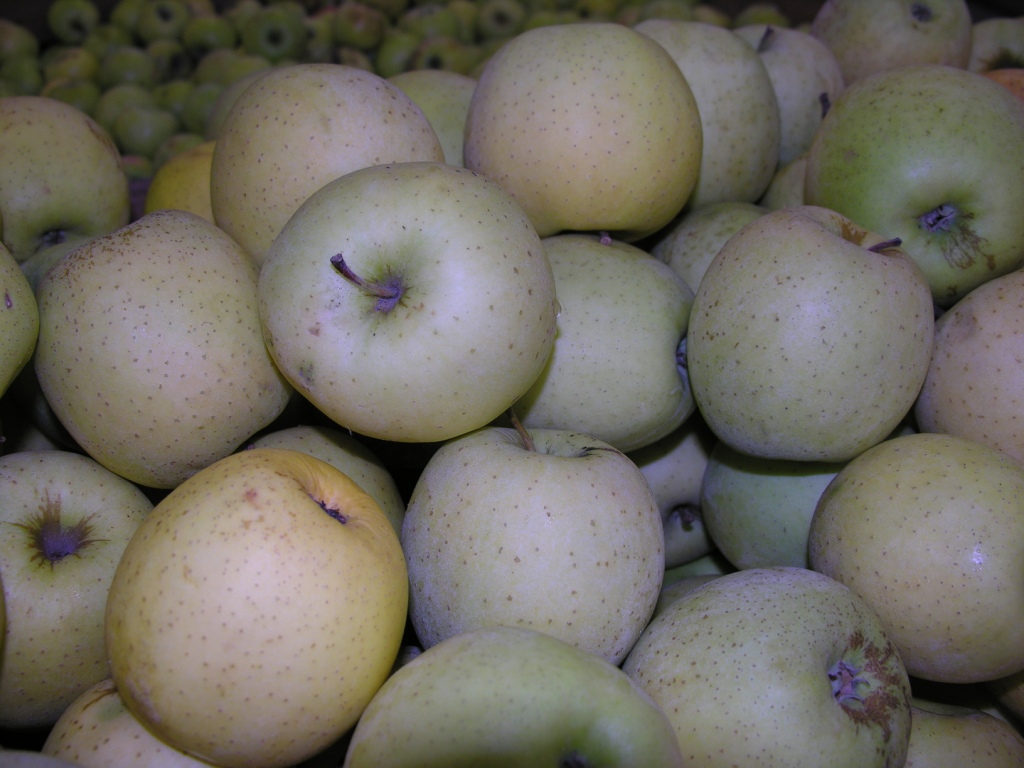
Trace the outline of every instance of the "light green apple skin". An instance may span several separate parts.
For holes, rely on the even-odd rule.
[[[679,273],[690,288],[696,291],[709,264],[727,240],[744,226],[768,211],[766,207],[750,202],[728,200],[687,209],[675,222],[660,233],[650,251],[653,256],[663,261]]]
[[[372,451],[351,434],[331,427],[306,425],[299,425],[264,433],[248,444],[247,448],[269,447],[288,448],[306,453],[327,462],[345,473],[376,501],[390,521],[397,534],[400,534],[405,512],[405,503],[390,471]]]
[[[853,458],[835,477],[820,498],[811,525],[808,542],[811,567],[846,584],[871,605],[899,649],[910,674],[922,679],[951,683],[975,683],[1009,675],[1024,669],[1024,626],[1019,620],[1024,602],[1024,582],[1018,577],[1024,556],[1024,469],[997,449],[956,436],[921,432],[894,437]]]
[[[912,701],[912,728],[905,768],[962,768],[967,765],[981,768],[1010,768],[1024,764],[1024,738],[1014,725],[989,713],[975,709],[920,700],[915,697]]]
[[[610,232],[614,238],[631,242],[659,230],[681,210],[695,186],[701,160],[702,132],[696,100],[685,78],[663,48],[631,28],[609,22],[588,22],[538,27],[519,34],[494,53],[481,70],[467,119],[464,149],[465,165],[494,179],[521,202],[542,238],[565,230]]]
[[[40,249],[68,237],[106,234],[128,223],[130,218],[129,184],[116,146],[108,134],[90,117],[71,105],[41,96],[15,96],[0,99],[0,152],[7,160],[0,168],[0,239],[19,264]]]
[[[713,547],[702,518],[700,503],[701,488],[708,459],[716,440],[699,415],[694,414],[672,433],[649,445],[628,453],[629,458],[640,468],[654,493],[663,520],[665,540],[665,565],[667,569],[693,561],[710,553]]]
[[[422,472],[411,495],[401,537],[410,572],[410,619],[424,649],[469,629],[502,625],[517,626],[544,632],[619,665],[651,617],[664,576],[663,525],[654,495],[641,471],[623,453],[591,437],[562,430],[530,430],[536,450],[529,449],[515,429],[488,427],[450,441],[434,454]]]
[[[738,569],[777,566],[809,567],[807,543],[810,524],[818,500],[827,485],[843,465],[834,463],[768,459],[742,454],[719,441],[710,454],[701,489],[701,508],[706,528],[717,549]]]
[[[805,30],[772,26],[765,24],[752,24],[732,29],[735,33],[753,47],[761,57],[773,86],[779,108],[780,130],[779,165],[787,164],[808,149],[828,107],[845,87],[842,71],[834,54],[825,44]]]
[[[920,268],[900,249],[868,250],[884,240],[833,211],[812,205],[765,213],[733,236],[710,264],[696,293],[687,334],[687,365],[697,407],[716,435],[736,450],[761,458],[834,462],[846,461],[888,436],[912,408],[927,371],[933,344],[934,312],[930,290]]]
[[[961,68],[968,64],[971,49],[972,21],[968,4],[963,0],[928,0],[910,3],[905,0],[826,0],[819,8],[811,23],[810,33],[828,46],[836,56],[847,85],[875,72],[919,64],[940,64]]]
[[[369,704],[353,734],[343,768],[439,768],[564,766],[679,767],[685,765],[666,715],[621,670],[606,661],[541,632],[522,628],[495,627],[470,630],[425,651],[393,674]]]
[[[970,56],[967,65],[967,69],[974,72],[983,72],[999,68],[1016,67],[1024,67],[1024,15],[1013,17],[1005,16],[981,19],[974,23],[972,30],[972,40]]]
[[[25,750],[4,750],[0,746],[0,752],[3,752],[3,762],[4,768],[82,768],[67,761],[33,751]]]
[[[271,423],[284,409],[293,390],[274,364],[264,344],[257,303],[258,269],[241,247],[206,219],[178,209],[153,212],[114,233],[96,238],[70,252],[41,279],[37,294],[40,311],[40,336],[33,364],[45,399],[78,445],[109,469],[137,483],[154,488],[172,488],[203,467],[235,451],[243,441]]]
[[[698,107],[702,127],[703,141],[698,180],[687,206],[691,208],[727,200],[753,202],[763,194],[778,164],[781,141],[781,121],[778,101],[768,70],[758,53],[732,30],[701,22],[675,19],[648,19],[635,25],[634,29],[658,42],[668,51],[689,83]]]
[[[0,395],[4,394],[18,375],[30,361],[36,345],[39,327],[39,316],[37,304],[31,284],[8,249],[0,241],[0,292],[2,299],[0,306]]]
[[[714,768],[733,766],[764,766],[856,768],[902,766],[911,730],[909,678],[895,648],[869,607],[853,591],[822,575],[799,567],[755,568],[721,576],[672,601],[648,626],[621,668],[648,693],[672,721],[686,763]],[[853,691],[841,689],[833,676],[841,673],[860,681]]]
[[[224,768],[290,767],[327,749],[354,726],[364,708],[390,673],[407,625],[408,577],[399,539],[380,507],[343,472],[312,456],[295,450],[267,447],[238,452],[197,473],[165,496],[140,526],[120,559],[107,599],[106,634],[110,675],[127,708],[150,732],[177,749]]]
[[[902,240],[902,247],[924,269],[937,304],[945,308],[985,281],[1019,268],[1024,260],[1024,126],[1024,102],[1006,88],[977,73],[941,65],[919,65],[882,72],[847,87],[829,111],[810,148],[805,180],[806,203],[834,209],[867,229]]]
[[[64,450],[12,453],[0,458],[0,558],[7,626],[0,664],[0,727],[8,729],[48,728],[81,692],[107,676],[107,656],[104,643],[104,609],[116,566],[131,537],[154,505],[139,488],[105,469],[89,457]],[[78,546],[53,547],[52,538],[62,532]],[[40,526],[50,545],[44,550],[36,542]]]
[[[557,306],[554,277],[538,235],[520,205],[496,183],[466,169],[437,162],[377,165],[345,175],[319,189],[292,217],[268,253],[259,280],[260,314],[271,355],[296,389],[338,425],[370,437],[403,442],[436,442],[482,427],[504,413],[537,380],[554,345]],[[341,253],[348,268],[365,281],[395,281],[402,295],[398,303],[388,306],[341,275],[330,260]]]
[[[300,204],[327,182],[352,171],[374,165],[415,161],[444,161],[443,149],[427,118],[416,104],[398,88],[372,72],[342,65],[311,63],[277,67],[256,80],[238,96],[219,129],[211,171],[211,203],[216,222],[251,254],[260,266],[271,243]]]
[[[1024,271],[1017,270],[989,281],[970,292],[937,319],[933,354],[926,379],[914,407],[914,416],[921,431],[953,434],[996,447],[1024,465],[1024,427],[1020,423],[1020,360],[1024,359]]]
[[[477,82],[475,78],[462,73],[438,69],[417,69],[390,76],[389,80],[409,96],[422,110],[434,129],[443,147],[445,163],[464,167],[463,148],[466,118],[468,114],[470,101]]]
[[[619,241],[604,242],[597,234],[559,234],[541,241],[553,271],[560,310],[553,350],[541,374],[514,407],[526,428],[566,429],[590,435],[626,452],[638,449],[672,433],[693,413],[695,406],[687,378],[677,359],[677,351],[685,336],[694,293],[674,270],[639,247]]]
[[[759,199],[758,204],[768,210],[777,210],[782,208],[802,205],[806,204],[805,191],[805,184],[808,150],[789,162],[779,167],[776,171],[763,196]]]

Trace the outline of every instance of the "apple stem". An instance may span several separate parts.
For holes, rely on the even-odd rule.
[[[400,282],[396,279],[390,279],[384,282],[368,281],[353,272],[344,259],[343,254],[339,252],[330,259],[332,266],[341,274],[343,278],[367,293],[377,298],[375,309],[382,312],[388,312],[399,303],[403,293]]]
[[[609,232],[605,231],[601,231],[599,237],[599,241],[601,245],[612,245],[613,240]]]
[[[899,247],[902,243],[902,239],[897,237],[885,240],[868,247],[867,250],[877,253],[890,248]]]
[[[758,53],[764,53],[768,48],[772,40],[776,35],[774,28],[770,25],[767,25],[758,43],[757,50]]]
[[[532,452],[536,452],[536,447],[531,435],[526,429],[517,416],[512,408],[508,408],[508,415],[513,426],[523,441],[525,449]]]

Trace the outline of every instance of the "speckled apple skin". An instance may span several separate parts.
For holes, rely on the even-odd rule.
[[[948,683],[974,683],[1004,676],[1024,669],[1024,577],[1024,470],[997,449],[956,436],[923,432],[890,439],[858,456],[839,472],[821,496],[811,524],[808,544],[811,566],[849,586],[869,603],[886,627],[912,676]]]
[[[1024,737],[1013,724],[990,713],[959,706],[939,706],[924,702],[919,705],[915,698],[912,713],[911,736],[905,768],[1016,768],[1024,764]]]
[[[374,73],[354,67],[331,64],[305,63],[279,68],[258,79],[240,95],[225,118],[218,137],[211,168],[211,205],[216,223],[245,248],[259,265],[284,224],[306,198],[326,183],[353,170],[379,164],[413,161],[444,161],[443,147],[423,111],[400,89]]]
[[[564,230],[609,231],[618,239],[632,241],[663,227],[683,208],[696,184],[703,138],[697,105],[689,85],[663,47],[626,26],[607,21],[542,27],[519,34],[496,52],[482,70],[467,115],[464,148],[465,165],[496,180],[522,203],[542,238]]]
[[[38,338],[39,318],[37,302],[29,281],[8,249],[0,242],[0,397],[5,392],[16,377],[30,362]]]
[[[979,286],[937,319],[935,331],[935,345],[929,370],[913,413],[921,431],[949,433],[990,445],[1003,451],[1024,465],[1024,361],[1024,272],[1015,271]]]
[[[258,268],[236,242],[206,219],[180,210],[155,211],[126,227],[76,248],[43,278],[39,285],[40,331],[34,363],[40,386],[55,414],[82,448],[107,468],[135,482],[154,488],[172,488],[195,472],[234,451],[240,443],[280,415],[293,391],[273,362],[264,344],[257,303]]]
[[[818,573],[800,568],[754,568],[716,578],[669,603],[648,626],[621,667],[666,711],[679,739],[685,764],[714,768],[753,766],[760,768],[897,768],[903,765],[910,734],[910,684],[898,653],[869,607],[848,588]],[[861,688],[863,702],[844,705],[835,698],[828,672],[840,659],[855,664],[869,684]]]
[[[289,449],[257,448],[231,455],[189,479],[158,504],[127,547],[110,588],[105,629],[113,679],[126,705],[147,728],[178,749],[227,768],[291,766],[325,749],[353,726],[367,703],[391,671],[405,630],[408,599],[407,573],[398,537],[380,507],[348,477],[324,461]],[[344,515],[343,523],[324,509]]]

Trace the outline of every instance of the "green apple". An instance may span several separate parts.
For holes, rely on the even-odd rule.
[[[527,13],[525,6],[520,0],[481,0],[476,18],[476,30],[478,38],[487,39],[509,39],[524,30]]]
[[[279,368],[306,398],[338,425],[369,437],[408,442],[438,442],[483,426],[504,413],[536,380],[552,351],[557,307],[554,278],[540,239],[514,199],[490,179],[437,161],[373,166],[348,173],[319,188],[290,218],[267,253],[259,279],[260,313],[268,346]]]
[[[1024,764],[1024,737],[1014,725],[989,713],[966,707],[940,704],[920,700],[913,698],[911,733],[905,768],[962,768],[969,765],[982,767],[1001,768]]]
[[[133,45],[134,39],[131,34],[122,27],[111,23],[101,23],[83,41],[81,46],[92,52],[98,60],[102,60],[110,50],[116,47],[126,45]]]
[[[845,461],[887,437],[911,410],[927,372],[933,347],[934,313],[931,292],[920,268],[903,250],[834,211],[812,205],[766,212],[733,235],[712,260],[696,292],[687,333],[686,363],[697,406],[715,434],[737,451],[761,458],[834,462]]]
[[[466,44],[456,38],[443,36],[436,36],[422,40],[414,51],[409,63],[411,70],[444,70],[461,74],[472,73],[485,55],[482,45]]]
[[[239,37],[241,45],[246,52],[264,57],[273,63],[290,60],[295,61],[301,59],[304,53],[307,37],[304,14],[297,13],[294,9],[283,3],[274,3],[261,8],[252,14],[240,28]]]
[[[408,576],[398,536],[380,507],[342,471],[307,454],[288,449],[258,448],[226,456],[185,481],[158,503],[127,546],[113,578],[107,603],[106,636],[112,678],[127,708],[154,735],[179,750],[225,768],[291,766],[324,750],[349,730],[390,673],[407,624]],[[169,581],[168,569],[181,576]]]
[[[213,112],[222,92],[227,86],[217,82],[196,83],[187,96],[181,108],[180,119],[181,127],[190,132],[206,137]]]
[[[183,77],[169,80],[158,85],[151,91],[153,98],[152,103],[157,106],[168,110],[175,114],[180,120],[189,96],[197,84],[189,77]]]
[[[700,22],[674,19],[648,19],[632,27],[665,47],[689,83],[698,107],[703,135],[703,141],[698,180],[687,205],[694,207],[725,201],[755,202],[767,187],[779,163],[781,136],[780,109],[771,78],[763,60],[747,42],[731,30]]]
[[[629,458],[640,468],[654,493],[663,521],[665,544],[665,568],[671,569],[707,555],[714,549],[702,517],[701,502],[701,489],[708,460],[716,440],[699,415],[695,414],[672,433],[649,445],[628,453]]]
[[[984,72],[1002,68],[1017,68],[1024,67],[1024,15],[1012,17],[1004,16],[979,19],[972,27],[970,55],[966,66],[969,71]]]
[[[746,225],[767,212],[767,208],[754,203],[735,200],[727,200],[687,209],[677,220],[657,234],[650,248],[651,255],[666,263],[681,276],[686,284],[696,291],[709,264],[728,239]]]
[[[764,193],[757,203],[768,210],[776,210],[787,207],[804,205],[806,203],[805,188],[806,170],[809,151],[805,151],[794,159],[778,168]]]
[[[125,155],[139,155],[152,159],[157,149],[163,142],[181,129],[181,123],[176,115],[168,109],[157,106],[132,105],[122,109],[113,122],[111,133],[121,153]]]
[[[332,465],[346,474],[377,502],[399,535],[405,513],[405,503],[391,473],[372,450],[350,434],[332,427],[300,425],[266,432],[253,440],[247,447],[257,448],[262,447],[288,448],[307,453]]]
[[[6,19],[0,19],[0,63],[18,56],[28,56],[37,57],[40,52],[40,44],[38,36],[30,29],[22,24]]]
[[[205,139],[202,134],[185,131],[180,131],[171,135],[158,145],[152,156],[154,174],[162,168],[164,164],[178,155],[206,143]],[[212,213],[204,210],[203,213],[209,213],[205,218],[212,221]],[[208,157],[212,162],[212,145]]]
[[[1024,584],[1019,577],[1019,565],[1024,559],[1024,468],[997,449],[957,436],[922,432],[891,438],[855,457],[834,478],[820,499],[810,527],[809,547],[811,567],[846,584],[868,602],[886,627],[911,675],[927,680],[971,684],[1024,671],[1024,625],[1019,620],[1024,603]]]
[[[928,373],[914,409],[914,414],[921,431],[953,434],[998,448],[1019,462],[1024,463],[1024,427],[1019,423],[1020,361],[1024,356],[1024,271],[1018,270],[991,280],[971,291],[937,319],[935,330],[935,346]]]
[[[940,64],[961,68],[967,65],[971,49],[972,23],[970,11],[966,0],[919,0],[913,3],[902,0],[827,0],[819,6],[808,31],[832,50],[842,71],[847,86],[872,73],[914,64]]]
[[[44,79],[41,62],[38,56],[30,55],[17,55],[0,63],[0,81],[6,84],[9,90],[9,95],[38,95],[43,87]]]
[[[141,8],[148,0],[115,0],[110,8],[109,12],[108,21],[112,24],[121,28],[125,31],[134,39],[136,27]]]
[[[307,32],[307,40],[304,61],[326,63],[334,61],[334,54],[335,46],[333,28],[333,18],[337,9],[333,6],[328,6],[305,17],[305,24]]]
[[[256,79],[266,72],[269,67],[251,72],[222,86],[212,106],[204,114],[206,125],[204,136],[209,140],[215,140],[219,134],[228,113],[243,90]]]
[[[62,79],[45,83],[39,95],[69,104],[85,114],[91,114],[101,95],[100,89],[95,81],[84,79]]]
[[[206,219],[181,210],[156,211],[111,234],[96,238],[69,253],[41,279],[37,293],[40,309],[40,336],[34,364],[44,395],[75,440],[103,465],[138,483],[155,488],[172,488],[200,469],[235,450],[240,443],[272,422],[284,409],[292,390],[273,364],[263,341],[257,305],[257,268],[238,245]]]
[[[462,166],[465,125],[471,99],[477,83],[476,79],[466,74],[440,69],[419,69],[399,73],[388,78],[392,84],[396,85],[417,104],[429,121],[442,146],[445,162],[452,165]]]
[[[937,303],[946,308],[977,285],[1024,265],[1024,218],[1019,214],[1024,203],[1024,102],[1006,88],[980,74],[934,63],[879,72],[847,87],[829,110],[810,148],[805,181],[806,202],[839,211],[864,228],[902,239],[903,247],[924,270]]]
[[[193,67],[192,59],[178,39],[159,38],[146,45],[145,51],[155,61],[155,83],[158,85],[172,80],[190,77]]]
[[[647,627],[621,668],[645,690],[670,718],[687,763],[706,767],[763,766],[854,768],[902,766],[904,762],[911,731],[910,682],[896,649],[870,607],[850,589],[820,574],[800,567],[754,568],[716,578],[671,602]]]
[[[443,149],[425,114],[400,89],[373,73],[342,65],[310,63],[278,67],[251,83],[235,100],[218,133],[211,178],[211,200],[217,224],[248,251],[257,264],[262,264],[270,244],[302,203],[323,185],[349,172],[369,166],[410,161],[444,161]],[[303,173],[293,172],[301,165]]]
[[[116,119],[122,111],[130,107],[161,107],[157,90],[147,88],[137,83],[122,83],[105,90],[101,95],[94,109],[93,116],[97,123],[108,133],[112,133]]]
[[[424,2],[414,4],[408,8],[397,18],[395,26],[400,30],[413,33],[419,40],[437,36],[442,36],[452,38],[458,38],[460,30],[458,16],[445,5],[438,2]]]
[[[780,9],[778,4],[771,2],[750,2],[736,13],[732,20],[733,28],[755,25],[770,25],[776,29],[786,29],[791,27],[792,23],[788,16]]]
[[[807,150],[830,105],[845,87],[842,71],[832,50],[816,37],[801,29],[755,24],[734,28],[734,32],[754,48],[761,58],[771,80],[779,107],[780,129],[779,165],[785,165]]]
[[[467,631],[425,651],[391,676],[367,707],[353,734],[343,768],[451,768],[455,766],[610,766],[655,768],[685,765],[666,715],[618,668],[597,657],[543,633],[523,628],[495,627]]]
[[[642,21],[654,19],[669,20],[694,21],[696,15],[694,9],[695,3],[691,0],[644,0],[639,6],[640,11],[638,20],[633,25]]]
[[[742,454],[722,442],[717,442],[709,457],[701,489],[700,506],[705,525],[716,548],[738,569],[778,566],[809,567],[808,548],[808,531],[819,497],[844,464],[820,462],[767,459]]]
[[[135,83],[147,88],[152,88],[157,82],[157,62],[145,49],[130,45],[122,45],[111,48],[101,60],[96,80],[104,91],[120,83]]]
[[[63,79],[92,80],[97,76],[99,65],[99,59],[93,52],[82,46],[69,46],[62,49],[58,55],[48,59],[42,69],[45,83]]]
[[[561,430],[486,427],[447,442],[435,452],[419,476],[408,505],[401,537],[410,575],[410,620],[424,649],[471,629],[508,625],[541,631],[615,664],[622,662],[651,617],[665,571],[663,524],[657,502],[643,472],[623,453],[587,435]]]
[[[223,16],[194,16],[187,19],[181,31],[180,39],[186,51],[197,61],[207,53],[213,50],[234,48],[238,41],[238,35],[236,29],[228,19]]]
[[[101,13],[99,8],[93,0],[53,0],[46,9],[46,24],[48,29],[59,42],[68,45],[79,45],[101,21]]]
[[[108,233],[128,223],[130,216],[129,186],[117,147],[107,133],[91,118],[73,106],[41,96],[14,96],[0,100],[0,153],[7,159],[0,167],[0,239],[20,264],[38,250],[70,238]]]
[[[169,40],[180,41],[185,26],[191,17],[190,13],[186,5],[179,0],[146,0],[139,9],[134,30],[137,37],[144,46],[156,40]]]
[[[18,375],[30,360],[35,349],[39,325],[39,318],[35,296],[31,284],[8,249],[0,242],[0,291],[2,298],[0,305],[0,397],[4,394]]]
[[[674,432],[694,411],[695,404],[680,354],[693,301],[693,292],[673,269],[637,246],[588,234],[558,234],[543,239],[543,247],[553,271],[559,307],[554,348],[540,376],[514,406],[517,414],[527,428],[565,429],[589,435],[625,451],[634,451]]]
[[[702,146],[701,121],[692,90],[667,51],[649,37],[611,21],[538,27],[521,33],[501,46],[484,65],[468,112],[464,148],[465,166],[494,179],[521,203],[542,238],[566,230],[608,232],[617,239],[632,242],[658,230],[680,212],[697,182]]]
[[[381,77],[388,78],[394,75],[408,70],[413,56],[420,43],[420,38],[412,32],[393,28],[389,28],[384,34],[382,39],[373,56],[374,70]],[[339,51],[351,50],[352,46],[342,46]]]
[[[129,540],[154,505],[138,487],[106,470],[89,457],[70,452],[52,450],[15,453],[0,457],[0,555],[7,626],[0,664],[0,727],[9,729],[48,728],[81,692],[107,676],[107,657],[104,645],[104,609],[116,567]]]

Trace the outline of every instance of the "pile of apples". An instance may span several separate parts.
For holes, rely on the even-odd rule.
[[[185,17],[236,21],[274,10],[307,24],[332,14],[331,42],[311,57],[314,35],[301,36],[306,53],[218,48],[261,66],[223,81],[191,149],[168,153],[152,176],[143,213],[132,213],[130,157],[114,126],[51,89],[0,96],[0,766],[303,768],[346,766],[1021,766],[1024,761],[1024,172],[1024,17],[973,18],[963,0],[827,0],[810,23],[714,23],[685,0],[671,13],[649,1],[638,16],[621,3],[576,3],[574,23],[528,23],[467,42],[479,59],[381,70],[382,41],[361,59],[340,56],[341,9],[269,4]],[[53,32],[80,33],[84,0],[58,0]],[[518,0],[487,0],[476,12],[511,17]],[[264,26],[264,44],[286,45],[284,27]],[[413,23],[392,5],[388,35]]]

